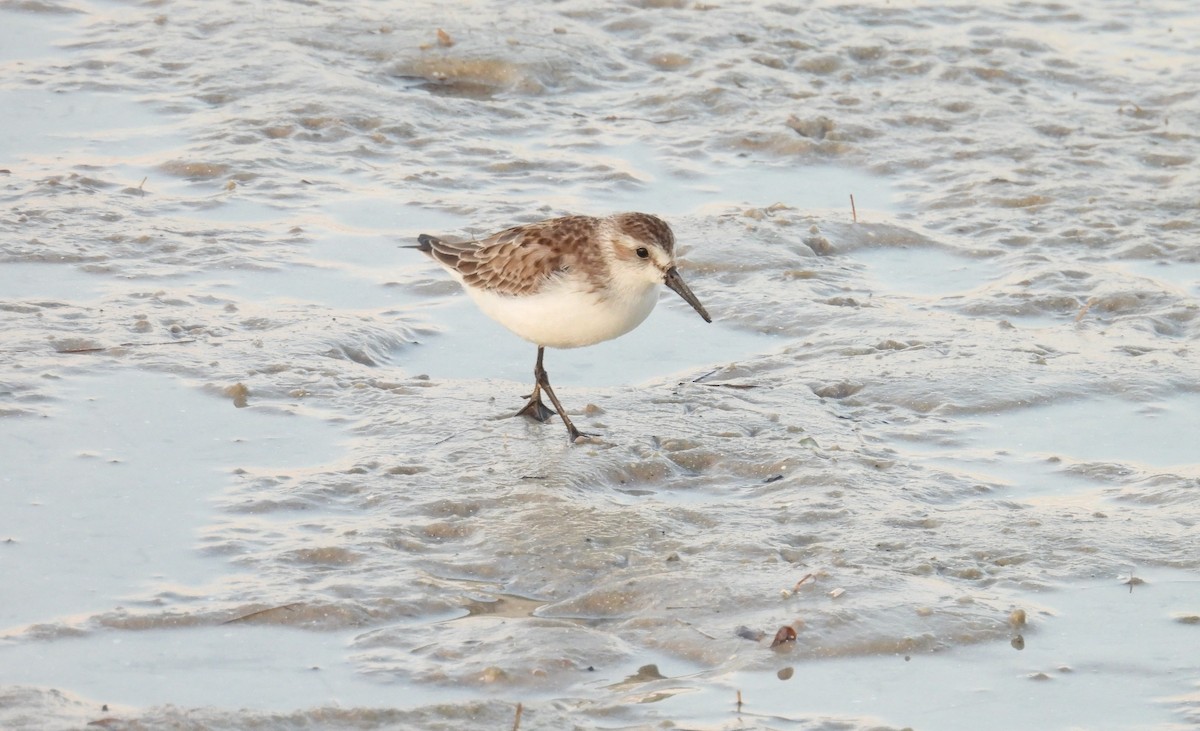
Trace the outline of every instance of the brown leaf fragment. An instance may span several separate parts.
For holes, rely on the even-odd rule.
[[[789,642],[795,642],[797,639],[797,633],[793,627],[785,625],[778,630],[771,645],[772,649]]]
[[[811,580],[815,583],[816,579],[815,575],[811,572],[806,574],[800,579],[796,582],[792,589],[793,594],[800,589],[800,587]]]
[[[454,45],[454,41],[448,33],[439,27],[437,30],[437,41],[439,46],[446,47],[450,47]]]

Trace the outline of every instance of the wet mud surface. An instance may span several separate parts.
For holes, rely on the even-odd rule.
[[[1102,3],[1087,13],[1041,3],[935,6],[660,2],[567,2],[511,7],[506,3],[345,5],[26,2],[0,5],[0,311],[0,726],[8,728],[416,728],[471,729],[520,728],[1179,728],[1200,719],[1194,656],[1200,610],[1200,354],[1200,261],[1196,241],[1198,22],[1188,2]],[[421,232],[467,237],[554,215],[642,209],[662,215],[676,230],[684,276],[717,321],[708,326],[670,292],[637,332],[588,349],[548,352],[546,366],[577,427],[600,437],[570,446],[560,425],[511,418],[530,386],[535,349],[482,317],[442,271],[405,246]],[[797,639],[769,646],[785,625]]]

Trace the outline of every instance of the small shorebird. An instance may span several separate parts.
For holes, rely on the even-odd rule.
[[[624,335],[643,322],[658,302],[658,284],[664,284],[688,302],[707,323],[712,319],[680,275],[675,265],[673,232],[662,219],[645,213],[622,213],[606,217],[570,216],[510,228],[478,241],[453,243],[422,233],[416,247],[439,263],[460,283],[483,312],[520,337],[538,346],[534,385],[527,404],[517,413],[544,422],[558,412],[573,442],[585,435],[574,426],[552,389],[543,362],[545,347],[572,348],[590,345]],[[539,394],[545,390],[556,410],[545,407]]]

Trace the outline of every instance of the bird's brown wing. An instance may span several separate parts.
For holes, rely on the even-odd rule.
[[[588,244],[598,225],[598,219],[582,216],[572,216],[507,229],[480,241],[454,243],[423,235],[420,239],[420,248],[445,266],[458,272],[466,284],[486,291],[517,296],[534,294],[551,279],[577,268],[602,272],[604,263],[601,253]]]

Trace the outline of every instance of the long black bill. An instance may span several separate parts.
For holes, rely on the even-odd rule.
[[[705,321],[711,323],[711,318],[704,307],[683,280],[680,275],[676,267],[672,266],[665,272],[664,283],[668,287],[677,293],[689,304],[696,310]]]

